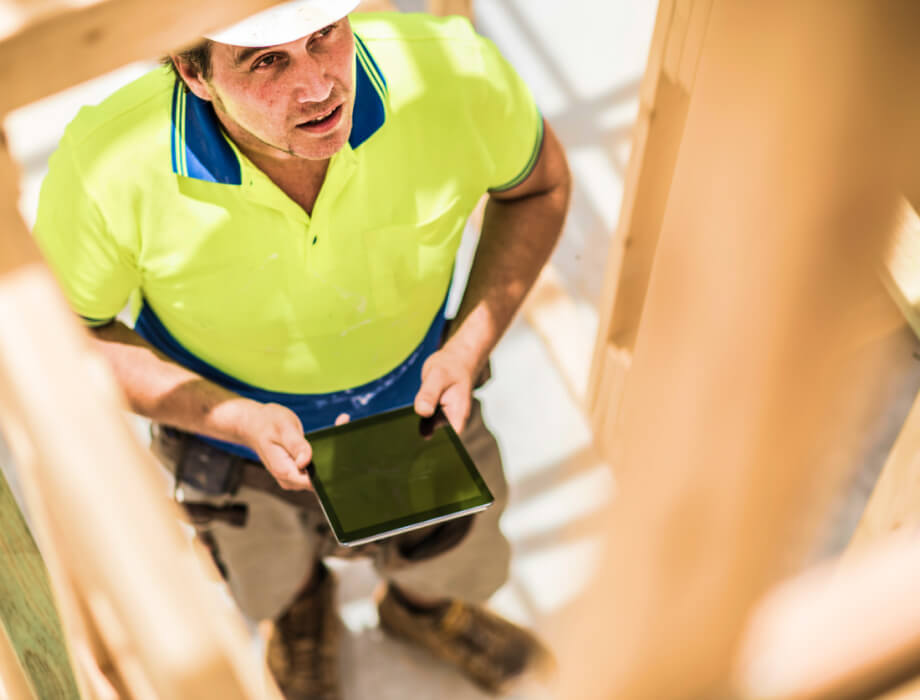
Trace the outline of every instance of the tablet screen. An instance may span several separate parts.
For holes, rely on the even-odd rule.
[[[446,424],[435,428],[429,438],[422,437],[419,417],[410,406],[306,435],[314,451],[310,473],[315,489],[339,542],[350,544],[377,538],[484,507],[492,502],[492,496],[454,431]]]

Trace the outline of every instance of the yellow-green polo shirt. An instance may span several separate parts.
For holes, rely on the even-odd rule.
[[[483,192],[515,186],[531,172],[542,141],[542,120],[527,87],[489,41],[477,35],[466,20],[394,13],[352,15],[356,41],[356,98],[350,142],[333,157],[311,217],[250,162],[222,132],[210,105],[184,90],[167,68],[157,68],[94,107],[84,108],[67,129],[42,187],[35,235],[73,307],[91,326],[109,322],[135,293],[141,297],[137,331],[174,359],[236,390],[251,388],[263,399],[283,395],[321,396],[368,385],[396,372],[437,331],[465,221]]]

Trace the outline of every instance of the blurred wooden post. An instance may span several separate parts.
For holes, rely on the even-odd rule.
[[[427,0],[427,9],[429,13],[436,15],[458,15],[466,17],[472,21],[473,17],[473,0]]]
[[[846,432],[880,359],[857,353],[879,325],[871,300],[881,295],[876,268],[894,224],[898,188],[908,161],[916,158],[918,97],[909,87],[920,79],[915,28],[920,25],[920,7],[909,0],[880,4],[867,0],[848,3],[779,1],[771,3],[714,0],[670,184],[661,201],[666,203],[640,324],[625,329],[636,336],[611,453],[621,479],[609,526],[610,538],[595,585],[569,638],[566,697],[618,699],[712,697],[724,689],[745,614],[764,589],[800,562],[840,475],[825,455],[838,432]]]
[[[152,457],[138,443],[126,421],[124,403],[106,364],[94,352],[36,250],[17,211],[18,172],[0,138],[0,416],[29,505],[32,533],[42,547],[82,698],[278,698],[278,691],[264,666],[255,660],[242,620],[223,601],[204,572],[210,565],[190,544],[177,523],[178,511],[165,498],[163,481]],[[274,0],[204,0],[192,5],[176,0],[148,3],[137,0],[92,0],[75,4],[59,0],[40,3],[0,0],[0,81],[4,86],[0,114],[134,60],[150,58],[271,5]],[[76,697],[72,683],[44,692],[54,678],[67,678],[66,658],[51,647],[26,653],[25,667],[42,697]],[[4,582],[22,575],[21,585],[37,580],[15,559],[16,571],[4,570]],[[15,503],[3,502],[3,517],[15,519]],[[9,615],[16,596],[5,596],[4,615]],[[24,606],[11,612],[37,622]],[[138,18],[143,18],[143,32],[137,32]]]
[[[918,396],[887,459],[850,544],[849,553],[861,550],[889,534],[899,530],[911,530],[920,526],[920,396]],[[911,202],[905,198],[900,206],[898,230],[890,245],[882,271],[882,281],[916,335],[920,336],[920,218]]]
[[[610,460],[612,453],[612,441],[626,376],[633,358],[649,280],[679,150],[700,56],[708,27],[712,0],[660,0],[645,74],[640,87],[640,108],[633,134],[633,144],[626,177],[619,221],[610,249],[599,311],[599,326],[588,384],[586,403],[598,445]]]
[[[0,598],[3,602],[3,618],[0,622],[0,633],[9,641],[20,665],[28,668],[39,698],[60,697],[64,698],[75,697],[77,693],[75,682],[70,670],[70,661],[43,560],[2,474],[0,472]]]
[[[391,0],[361,0],[361,1],[356,11],[362,12],[398,11],[398,9]]]
[[[16,651],[4,628],[0,624],[0,697],[9,700],[35,700],[35,694],[28,679],[23,671]]]
[[[915,402],[879,477],[850,545],[850,551],[858,551],[888,535],[899,530],[912,531],[920,527],[920,396]]]
[[[920,678],[920,602],[916,593],[920,585],[920,545],[914,537],[895,537],[868,548],[840,563],[828,563],[775,587],[757,606],[740,649],[734,676],[737,696],[762,700],[852,700],[887,699],[916,697]]]
[[[60,0],[33,2],[29,0],[0,0],[0,86],[0,115],[133,61],[155,59],[172,48],[192,43],[206,32],[231,23],[275,4],[279,0],[200,0],[190,3],[179,0],[83,0],[77,3]],[[143,32],[137,29],[138,18],[143,18]]]

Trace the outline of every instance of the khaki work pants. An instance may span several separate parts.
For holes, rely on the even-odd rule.
[[[183,483],[182,490],[185,502],[203,503],[222,508],[230,504],[245,504],[248,513],[244,527],[219,518],[195,522],[198,533],[211,547],[213,555],[226,574],[228,585],[241,611],[253,621],[277,618],[294,600],[318,560],[327,556],[369,556],[382,577],[409,591],[429,597],[459,598],[474,603],[484,602],[508,579],[511,548],[499,529],[499,520],[507,501],[507,486],[496,441],[482,420],[479,402],[474,399],[470,419],[461,439],[496,500],[485,512],[353,548],[344,548],[335,541],[313,492],[284,491],[260,464],[245,461],[243,476],[233,493],[210,495]],[[177,460],[183,449],[183,436],[153,425],[151,450],[171,475],[175,474]]]

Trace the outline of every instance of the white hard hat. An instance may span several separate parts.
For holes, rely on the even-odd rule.
[[[249,17],[238,23],[204,37],[216,42],[238,46],[253,47],[272,46],[289,42],[308,35],[339,20],[355,9],[360,0],[293,0],[270,8]]]

